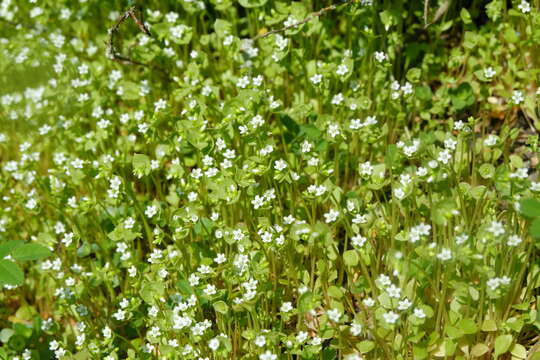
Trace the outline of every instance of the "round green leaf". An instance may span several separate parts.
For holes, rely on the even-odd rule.
[[[527,351],[525,347],[524,346],[519,344],[515,344],[512,348],[511,350],[511,354],[515,357],[519,359],[526,359],[527,355]]]
[[[375,344],[373,341],[365,340],[366,341],[361,341],[361,342],[356,345],[358,346],[356,346],[361,353],[364,354],[369,352],[375,348]]]
[[[478,171],[479,171],[480,176],[485,179],[489,179],[493,177],[495,173],[495,167],[491,164],[485,163],[480,166]]]
[[[213,304],[213,306],[215,311],[222,314],[226,314],[228,311],[228,305],[223,301],[218,301]]]
[[[495,348],[494,346],[495,351],[494,355],[496,357],[507,352],[509,350],[513,340],[513,338],[511,335],[507,334],[508,335],[502,335],[498,336],[495,340]]]
[[[0,260],[0,286],[7,285],[21,285],[24,280],[24,274],[22,270],[18,265],[11,261],[7,260]]]
[[[524,215],[531,218],[538,217],[540,217],[540,202],[539,200],[532,198],[528,198],[530,199],[523,199],[520,203],[520,212]]]
[[[36,243],[29,243],[21,246],[17,248],[12,252],[12,256],[15,260],[24,261],[37,260],[45,258],[51,255],[51,251],[44,246]]]
[[[487,345],[480,343],[481,344],[476,344],[471,350],[471,355],[475,357],[479,357],[483,355],[489,351],[489,347]]]
[[[254,8],[262,6],[265,4],[266,4],[267,0],[239,0],[240,5],[246,8]]]
[[[355,266],[358,264],[359,260],[358,254],[357,254],[355,250],[348,250],[344,252],[343,256],[344,262],[346,266]]]

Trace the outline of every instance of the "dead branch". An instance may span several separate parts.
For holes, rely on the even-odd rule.
[[[285,31],[292,28],[295,28],[308,22],[338,8],[339,6],[346,5],[353,3],[356,0],[348,0],[340,4],[334,4],[327,7],[323,8],[316,12],[314,12],[309,15],[301,21],[291,25],[289,25],[279,29],[269,31],[258,35],[251,39],[253,41],[270,36],[271,35]]]
[[[134,60],[117,52],[114,44],[114,40],[115,36],[118,31],[121,24],[129,18],[131,18],[137,25],[142,32],[151,37],[151,33],[145,25],[143,21],[138,18],[136,13],[138,9],[134,6],[131,6],[125,13],[120,16],[114,25],[110,28],[108,30],[109,37],[106,43],[107,47],[107,56],[112,60],[117,62],[143,66],[149,66],[149,65]],[[141,13],[141,19],[142,17],[142,11]]]

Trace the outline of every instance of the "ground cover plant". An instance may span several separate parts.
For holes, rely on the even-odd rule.
[[[0,359],[435,359],[540,359],[540,253],[540,183],[537,178],[540,81],[540,3],[536,1],[369,1],[180,0],[174,1],[0,0]]]

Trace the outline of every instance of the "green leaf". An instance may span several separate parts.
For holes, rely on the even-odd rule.
[[[246,8],[254,8],[262,6],[266,4],[267,0],[239,0],[240,5]]]
[[[499,355],[506,353],[509,350],[513,340],[513,338],[511,335],[507,334],[508,335],[502,335],[498,336],[495,340],[495,344],[494,348],[495,350],[494,354],[496,359]]]
[[[11,336],[15,334],[14,330],[13,330],[9,328],[5,328],[0,331],[0,341],[3,343],[7,343],[11,337]]]
[[[164,287],[163,283],[157,282],[144,282],[141,287],[139,293],[141,297],[145,302],[149,304],[153,304],[156,302],[156,298],[162,297],[165,291],[165,287]]]
[[[487,345],[480,343],[481,344],[476,344],[471,350],[471,355],[475,357],[479,357],[485,354],[489,351],[489,347]]]
[[[407,71],[406,78],[408,81],[414,84],[419,82],[421,77],[422,72],[421,69],[417,68],[412,68]]]
[[[82,258],[87,256],[91,254],[92,250],[92,248],[90,244],[86,242],[85,242],[78,248],[76,252],[77,256]]]
[[[493,21],[497,21],[497,20],[501,15],[503,11],[504,7],[503,1],[501,0],[495,0],[490,2],[490,3],[486,5],[486,13],[491,20]]]
[[[493,178],[493,177],[495,173],[495,168],[492,164],[486,163],[480,166],[478,170],[479,173],[482,178],[487,179]]]
[[[442,200],[438,202],[432,207],[431,212],[431,219],[435,224],[442,225],[447,225],[448,219],[452,217],[452,212],[455,208],[454,200],[445,199],[447,200]]]
[[[304,313],[307,312],[313,308],[314,304],[314,297],[312,293],[308,291],[308,292],[305,293],[301,295],[298,301],[298,309],[300,313]]]
[[[288,130],[285,134],[285,138],[288,143],[289,143],[297,136],[300,131],[300,127],[296,121],[286,114],[281,114],[279,117],[281,122],[285,127]]]
[[[328,295],[336,299],[340,299],[342,298],[344,294],[342,290],[338,287],[333,285],[328,288]]]
[[[227,304],[223,301],[218,301],[213,304],[213,306],[215,311],[222,314],[227,314],[229,308]]]
[[[337,350],[335,349],[329,348],[325,348],[323,351],[322,356],[323,354],[322,359],[325,360],[332,360],[337,358]]]
[[[428,357],[428,352],[425,346],[414,345],[413,347],[413,351],[414,359],[416,360],[420,360],[424,359]]]
[[[457,339],[463,336],[464,334],[463,330],[454,326],[448,325],[445,327],[445,331],[449,338],[453,339]]]
[[[127,100],[136,100],[141,98],[140,91],[140,86],[137,84],[133,82],[129,81],[121,81],[118,86],[122,88],[122,96],[121,94],[122,99]]]
[[[416,87],[415,93],[417,98],[422,101],[423,101],[427,102],[431,100],[433,96],[433,94],[430,87],[426,86],[418,86],[420,87]]]
[[[520,212],[527,217],[531,218],[540,217],[540,201],[536,199],[532,198],[527,198],[529,199],[525,199],[521,200],[520,205]]]
[[[472,22],[471,16],[470,15],[466,8],[462,8],[460,14],[460,16],[464,24],[471,24]]]
[[[345,265],[350,267],[358,265],[359,259],[358,255],[355,250],[348,250],[344,252],[343,257]]]
[[[532,237],[536,239],[540,239],[540,218],[536,218],[532,223],[529,229],[529,233]]]
[[[475,334],[479,330],[474,320],[470,319],[462,319],[457,325],[458,328],[465,334]]]
[[[513,28],[509,27],[504,31],[504,39],[510,43],[514,43],[519,41],[519,38],[516,32]]]
[[[185,296],[187,296],[193,294],[194,292],[192,288],[187,280],[180,280],[177,284],[178,287],[181,293]]]
[[[0,244],[0,259],[3,258],[9,254],[15,249],[18,247],[22,246],[25,242],[21,240],[11,240],[4,243]]]
[[[24,280],[24,274],[22,270],[18,265],[11,261],[7,260],[0,260],[0,286],[7,285],[22,285]]]
[[[475,97],[472,86],[468,83],[464,82],[454,89],[450,89],[449,92],[452,104],[456,111],[460,111],[474,104],[475,102]]]
[[[393,165],[395,165],[398,155],[398,149],[396,145],[394,144],[390,144],[387,148],[386,154],[384,160],[385,164],[388,169],[391,169]]]
[[[29,243],[21,246],[17,248],[13,251],[12,256],[15,260],[24,261],[37,260],[45,258],[52,254],[50,250],[44,246],[36,243]]]
[[[481,328],[482,331],[486,332],[490,332],[497,331],[498,328],[497,327],[496,322],[492,319],[487,319],[483,321]]]
[[[375,344],[373,341],[365,340],[366,341],[362,341],[356,345],[357,349],[363,354],[367,353],[374,349],[375,348]]]
[[[225,37],[231,33],[232,26],[231,23],[225,20],[221,19],[217,19],[214,23],[214,28],[216,33],[221,37]]]
[[[135,154],[134,153],[132,163],[134,174],[140,177],[143,175],[147,175],[150,173],[151,169],[150,163],[150,159],[147,155],[141,154]]]
[[[515,344],[510,351],[513,356],[519,359],[526,359],[527,355],[527,351],[525,347],[524,346],[519,344]]]

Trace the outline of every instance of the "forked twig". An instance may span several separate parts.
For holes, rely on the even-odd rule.
[[[114,25],[110,28],[108,30],[109,37],[106,43],[107,47],[107,53],[108,57],[114,61],[136,65],[149,66],[149,65],[134,60],[128,57],[122,55],[117,52],[114,46],[114,38],[119,29],[120,25],[126,20],[131,17],[132,19],[137,25],[142,32],[149,36],[151,36],[150,32],[143,22],[138,18],[136,13],[138,9],[134,6],[132,6],[122,15],[118,19]],[[141,19],[142,17],[142,11],[141,13]]]
[[[328,12],[332,11],[336,9],[342,5],[347,5],[351,3],[355,2],[355,0],[347,0],[340,4],[334,4],[327,7],[323,8],[316,12],[312,13],[302,20],[294,24],[286,26],[282,28],[269,31],[258,35],[251,39],[253,41],[270,36],[277,33],[283,32],[289,29],[297,27],[323,15]]]

